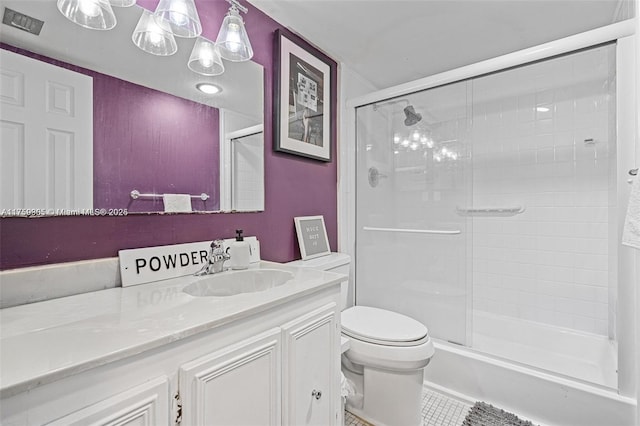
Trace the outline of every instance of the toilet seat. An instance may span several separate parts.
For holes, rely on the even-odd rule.
[[[363,306],[355,306],[342,312],[341,321],[343,334],[359,341],[386,346],[399,347],[408,347],[421,345],[429,340],[428,329],[421,323],[407,316],[387,310]]]

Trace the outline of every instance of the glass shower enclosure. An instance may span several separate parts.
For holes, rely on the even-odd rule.
[[[434,338],[548,371],[613,388],[617,386],[615,316],[617,289],[616,106],[615,44],[608,44],[366,105],[356,109],[357,160],[356,181],[356,303],[398,311],[424,322]]]

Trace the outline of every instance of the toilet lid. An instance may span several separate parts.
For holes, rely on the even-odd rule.
[[[360,340],[372,343],[390,346],[411,346],[418,345],[424,342],[428,339],[428,329],[421,323],[407,316],[394,312],[377,308],[362,306],[355,306],[342,312],[341,319],[343,333],[348,336]]]

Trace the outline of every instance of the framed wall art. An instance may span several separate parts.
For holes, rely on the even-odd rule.
[[[335,143],[334,139],[335,113],[333,106],[335,102],[334,96],[335,74],[336,63],[320,51],[307,43],[299,37],[286,30],[277,30],[275,36],[274,91],[274,150],[294,154],[327,162],[331,161],[332,147]]]

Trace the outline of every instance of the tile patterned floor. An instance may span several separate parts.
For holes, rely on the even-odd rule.
[[[423,426],[461,426],[467,414],[472,406],[451,398],[427,388],[423,388],[423,395],[422,404]]]
[[[461,426],[471,406],[463,403],[427,388],[423,388],[423,393],[422,406],[423,422],[424,426]],[[345,426],[373,426],[345,410]]]

